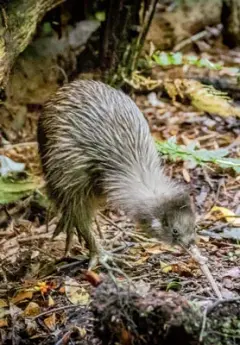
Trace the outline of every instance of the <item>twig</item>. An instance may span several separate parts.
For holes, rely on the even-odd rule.
[[[75,309],[81,307],[79,308],[83,308],[83,306],[77,305],[67,305],[69,306],[64,306],[56,308],[43,312],[32,318],[29,319],[34,320],[35,320],[41,317],[49,314],[58,312],[59,311],[70,309]]]
[[[199,337],[199,342],[201,343],[203,339],[205,329],[206,325],[207,315],[207,308],[205,308],[203,313],[203,317],[201,331]]]
[[[182,41],[176,45],[175,46],[173,49],[174,52],[176,52],[182,49],[186,46],[203,38],[204,38],[209,35],[209,32],[206,30],[204,30]]]
[[[213,310],[214,309],[219,305],[224,303],[228,303],[233,302],[240,301],[240,297],[236,297],[238,298],[233,298],[218,300],[210,306],[207,309],[207,315],[209,315]]]
[[[109,223],[116,228],[122,232],[124,232],[124,229],[123,229],[119,226],[113,221],[108,217],[106,216],[101,212],[99,212],[100,216]]]
[[[218,298],[222,300],[223,298],[221,293],[214,279],[213,278],[213,277],[207,265],[205,264],[201,265],[200,263],[200,267],[202,271],[205,275],[213,289],[216,294]]]
[[[187,251],[200,266],[201,269],[204,274],[208,280],[213,290],[219,299],[222,300],[223,298],[221,293],[206,263],[207,262],[207,258],[203,257],[200,252],[198,248],[196,246],[192,246],[189,251],[185,246],[181,245],[185,251]]]

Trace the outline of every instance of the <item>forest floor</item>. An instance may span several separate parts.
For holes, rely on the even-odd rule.
[[[56,225],[56,218],[52,218],[46,233],[46,208],[36,201],[36,196],[31,196],[21,201],[1,209],[0,250],[1,269],[0,288],[0,336],[3,344],[66,344],[71,340],[70,344],[103,344],[94,331],[94,315],[89,305],[91,300],[93,285],[106,278],[108,272],[102,267],[98,267],[95,275],[87,276],[88,252],[84,244],[80,244],[75,237],[70,258],[63,258],[66,235],[62,234],[52,241],[51,237]],[[124,214],[119,212],[109,210],[98,217],[101,234],[94,223],[94,231],[106,250],[115,250],[115,257],[124,259],[125,264],[120,267],[138,289],[161,291],[175,291],[188,300],[202,303],[203,308],[216,298],[207,280],[194,260],[179,247],[170,247],[154,239],[150,239],[140,232]],[[215,166],[193,166],[187,161],[172,161],[165,159],[166,170],[169,175],[190,185],[197,212],[198,244],[202,254],[208,258],[210,269],[225,299],[239,298],[240,288],[240,252],[239,241],[233,236],[240,229],[240,221],[234,227],[218,214],[210,212],[213,206],[220,206],[240,216],[239,204],[240,196],[239,184],[240,178],[233,171]],[[239,121],[234,117],[223,118],[202,113],[190,105],[172,102],[157,92],[149,96],[150,92],[134,95],[134,99],[147,118],[153,135],[160,140],[166,140],[175,135],[179,144],[186,145],[195,140],[200,148],[211,150],[228,147],[233,157],[239,157],[239,144],[235,145],[240,135]],[[36,125],[41,106],[28,106],[28,114],[23,128],[16,133],[8,133],[13,140],[1,148],[1,153],[15,161],[25,163],[28,171],[41,177],[36,140]],[[113,272],[117,281],[122,282],[126,278],[118,272]],[[230,56],[240,59],[240,52],[231,52]],[[234,339],[230,344],[237,344],[239,340]],[[226,50],[218,56],[228,54]],[[235,61],[230,61],[228,65],[234,65]],[[7,133],[8,124],[4,125]]]

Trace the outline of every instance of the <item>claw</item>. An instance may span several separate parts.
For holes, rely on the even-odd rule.
[[[105,266],[108,261],[112,261],[112,255],[108,253],[102,249],[100,249],[97,253],[95,252],[90,254],[90,259],[88,267],[88,270],[92,270],[93,269],[99,264],[103,265],[105,268]]]

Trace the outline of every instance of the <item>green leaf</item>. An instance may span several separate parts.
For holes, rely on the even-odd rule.
[[[20,200],[20,199],[29,195],[35,191],[40,185],[40,180],[36,178],[28,178],[24,180],[17,180],[15,181],[8,177],[0,177],[0,204],[6,204]]]
[[[52,27],[50,23],[49,22],[45,22],[43,25],[43,32],[47,35],[51,33],[52,31]]]
[[[230,152],[226,149],[211,150],[201,149],[195,149],[195,143],[185,146],[180,145],[176,144],[176,137],[172,137],[164,142],[157,141],[156,144],[158,151],[167,156],[174,161],[178,159],[184,160],[188,161],[193,162],[198,165],[204,165],[208,163],[213,163],[217,165],[222,168],[232,168],[235,172],[240,173],[240,158],[234,158],[226,157]]]
[[[167,286],[166,291],[168,291],[172,289],[173,290],[180,290],[182,286],[180,282],[174,281],[170,282]]]
[[[158,65],[163,66],[180,65],[182,64],[182,55],[180,52],[176,53],[170,53],[162,52],[158,54],[153,54],[153,58]]]
[[[104,11],[100,12],[101,11],[95,13],[95,17],[98,21],[102,22],[106,20],[106,13]]]
[[[202,58],[200,59],[196,56],[183,56],[181,52],[173,53],[160,52],[153,54],[152,58],[158,65],[162,66],[181,65],[185,64],[186,65],[194,65],[197,67],[203,68],[203,67],[207,68],[211,70],[221,70],[223,66],[219,63],[214,63],[209,60],[206,58]]]

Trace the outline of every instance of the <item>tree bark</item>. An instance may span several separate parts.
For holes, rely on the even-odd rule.
[[[3,93],[8,80],[9,74],[12,66],[16,58],[26,47],[31,40],[35,32],[37,25],[41,20],[45,14],[47,12],[66,0],[12,0],[7,3],[7,1],[2,2],[0,10],[1,11],[0,32],[0,89]]]
[[[122,74],[127,76],[136,68],[136,64],[142,48],[156,8],[158,0],[108,0],[107,4],[107,18],[102,27],[102,37],[100,59],[100,64],[102,69],[105,73],[105,80],[110,84],[118,86],[122,79]]]
[[[223,0],[222,14],[221,15],[223,27],[223,40],[225,44],[231,48],[233,48],[239,45],[240,45],[240,1],[238,0]]]

